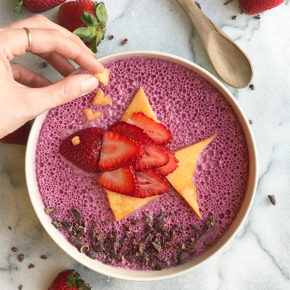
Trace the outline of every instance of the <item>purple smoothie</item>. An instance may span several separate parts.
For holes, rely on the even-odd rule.
[[[197,74],[177,64],[154,58],[128,58],[106,64],[110,71],[110,82],[106,88],[102,87],[106,94],[112,97],[112,106],[91,106],[92,99],[96,93],[92,93],[70,103],[51,110],[47,115],[40,132],[36,154],[36,170],[39,189],[45,207],[52,207],[58,209],[58,214],[51,215],[53,220],[72,222],[75,218],[71,216],[70,211],[74,206],[82,213],[82,220],[87,222],[87,230],[83,238],[90,248],[95,247],[95,242],[109,236],[103,247],[110,247],[104,252],[113,252],[109,257],[94,251],[88,255],[110,265],[137,270],[156,269],[177,265],[182,262],[178,257],[192,259],[206,250],[208,246],[221,237],[236,216],[245,194],[248,180],[248,151],[244,134],[234,111],[217,89]],[[120,119],[136,92],[142,86],[159,121],[169,128],[174,138],[169,149],[174,150],[196,143],[217,133],[216,137],[212,142],[200,155],[193,180],[197,188],[197,196],[200,210],[204,218],[200,220],[178,193],[172,188],[159,198],[143,207],[117,223],[107,200],[104,188],[97,184],[95,175],[87,173],[76,167],[62,157],[58,151],[61,140],[74,132],[87,127],[98,127],[106,129]],[[149,263],[144,263],[144,253],[138,249],[141,242],[145,244],[145,251],[152,252],[152,241],[143,241],[149,236],[151,227],[153,238],[159,243],[160,234],[154,234],[156,217],[163,213],[165,228],[161,235],[167,237],[167,241],[160,241],[163,245],[161,251],[149,256]],[[88,123],[83,115],[82,108],[88,107],[102,111],[104,118]],[[197,240],[199,236],[195,226],[207,230],[207,217],[214,215],[215,225]],[[68,239],[71,235],[65,226],[59,229]],[[118,251],[114,252],[112,243],[116,241],[120,242]],[[149,213],[146,219],[144,213]],[[152,215],[154,221],[149,221]],[[92,233],[98,237],[92,238]]]

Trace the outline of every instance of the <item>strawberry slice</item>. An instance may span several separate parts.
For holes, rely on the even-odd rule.
[[[101,185],[107,189],[118,193],[127,195],[134,196],[135,194],[138,190],[138,185],[136,176],[134,174],[132,166],[126,166],[116,170],[103,172],[98,179],[98,181]]]
[[[174,152],[172,152],[169,148],[165,147],[164,146],[165,152],[169,157],[169,162],[163,166],[158,168],[157,169],[160,174],[164,176],[165,176],[173,172],[178,166],[178,160],[175,156]]]
[[[102,141],[102,136],[104,131],[98,128],[88,128],[78,131],[67,137],[61,142],[59,149],[60,154],[68,160],[77,166],[86,171],[91,172],[95,172],[99,171],[98,165],[100,156]],[[74,145],[73,139],[79,140],[78,144]]]
[[[144,131],[140,128],[134,125],[124,122],[118,122],[111,126],[109,130],[123,135],[131,138],[140,142],[145,143],[148,138],[148,137]]]
[[[103,140],[100,158],[99,164],[99,168],[104,171],[109,170],[113,170],[124,166],[128,164],[139,154],[140,150],[138,143],[127,137],[115,132],[110,131],[106,131],[103,135]]]
[[[138,181],[139,187],[137,194],[135,194],[135,197],[142,198],[150,197],[151,196],[160,195],[168,191],[169,187],[169,186],[165,179],[155,170],[147,170],[140,172],[136,172],[136,176]]]
[[[143,156],[140,160],[136,160],[134,163],[134,167],[136,171],[141,171],[143,170],[157,168],[162,166],[168,163],[169,162],[169,158],[165,151],[164,146],[156,145],[152,140],[148,139],[144,146],[144,151],[145,151]]]
[[[128,122],[139,127],[139,128],[143,129],[148,136],[157,144],[164,144],[168,142],[172,139],[172,135],[170,131],[162,124],[159,123],[148,117],[143,113],[141,112],[137,112],[139,113],[133,113]]]

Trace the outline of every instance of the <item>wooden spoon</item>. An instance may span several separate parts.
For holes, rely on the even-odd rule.
[[[251,62],[245,53],[236,45],[232,39],[216,26],[204,15],[196,4],[191,0],[177,0],[189,17],[194,25],[200,36],[203,44],[206,50],[210,60],[217,74],[228,84],[236,88],[243,88],[249,85],[252,79],[253,75],[252,65]]]

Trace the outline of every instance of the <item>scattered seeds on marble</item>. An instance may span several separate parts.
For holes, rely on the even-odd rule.
[[[47,256],[46,255],[42,255],[41,254],[40,259],[46,260],[47,258]]]
[[[21,262],[24,260],[24,253],[23,255],[22,253],[18,255],[17,258],[18,261]]]
[[[253,121],[251,120],[249,120],[249,124],[252,125],[253,123]]]
[[[262,18],[261,17],[260,15],[255,15],[254,18],[258,20]]]
[[[11,226],[8,226],[8,229],[11,230],[12,229]]]
[[[20,284],[18,287],[19,290],[22,290],[23,286]]]
[[[276,200],[275,195],[268,195],[269,201],[270,199],[271,204],[275,206],[276,204]]]
[[[31,269],[35,267],[35,265],[31,263],[31,264],[28,265],[28,269]]]
[[[255,90],[255,88],[254,84],[250,84],[249,87],[251,90]]]
[[[128,43],[128,39],[126,37],[121,43],[122,45],[126,45]]]
[[[114,35],[109,35],[108,38],[110,40],[112,40],[114,37]]]
[[[18,249],[14,246],[10,249],[14,252],[16,252]]]
[[[233,15],[232,18],[232,20],[236,20],[237,19],[237,15]]]

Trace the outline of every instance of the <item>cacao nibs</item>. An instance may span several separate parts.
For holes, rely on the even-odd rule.
[[[253,121],[251,120],[249,120],[249,124],[252,125],[253,123]]]
[[[179,265],[184,264],[186,261],[186,253],[184,252],[180,252],[177,256],[177,260]]]
[[[126,45],[128,43],[128,39],[126,37],[121,43],[122,45]]]
[[[18,249],[14,246],[10,249],[14,252],[16,252]]]
[[[24,253],[23,255],[22,253],[18,255],[17,258],[18,261],[21,262],[24,260]]]
[[[21,285],[19,285],[18,288],[20,290],[22,290],[23,286]]]
[[[199,7],[197,8],[201,9],[201,6],[199,2],[195,1],[195,4]]]
[[[35,265],[33,264],[29,264],[28,267],[28,269],[31,269],[35,267]]]
[[[55,208],[47,206],[47,207],[44,208],[45,213],[48,215],[58,214],[58,210]]]
[[[254,84],[250,84],[249,87],[251,90],[255,90],[255,88]]]
[[[40,259],[46,260],[47,258],[47,256],[46,255],[42,255],[41,254]]]
[[[237,15],[233,15],[232,18],[232,20],[236,20],[237,19]]]
[[[75,218],[79,220],[81,219],[81,214],[79,210],[74,207],[70,210],[70,214]]]
[[[109,35],[108,38],[110,40],[112,40],[114,37],[114,35]]]
[[[276,200],[275,195],[268,195],[268,199],[270,200],[271,204],[275,206],[276,204]]]
[[[224,2],[224,5],[228,5],[230,3],[234,1],[232,0],[226,0],[228,1]]]
[[[12,230],[12,227],[10,226],[7,227],[9,228],[7,229]]]
[[[254,18],[258,20],[262,18],[261,17],[260,15],[255,15]]]

